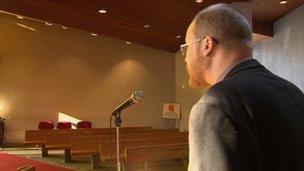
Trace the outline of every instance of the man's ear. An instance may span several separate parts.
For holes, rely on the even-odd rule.
[[[207,36],[202,40],[202,42],[200,43],[201,49],[200,47],[201,51],[201,54],[202,52],[203,56],[207,56],[206,57],[210,55],[213,52],[214,48],[214,43],[215,43],[212,38],[213,37]]]

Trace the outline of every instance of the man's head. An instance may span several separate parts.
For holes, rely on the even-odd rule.
[[[197,14],[187,30],[186,39],[186,45],[182,48],[187,48],[185,61],[187,70],[190,76],[189,83],[191,87],[201,87],[207,84],[214,84],[209,78],[215,75],[214,72],[211,72],[213,65],[225,62],[224,60],[229,61],[229,55],[234,54],[239,54],[237,53],[233,53],[246,49],[251,51],[252,33],[249,25],[246,19],[233,9],[225,4],[217,4],[208,7]],[[240,58],[239,55],[233,55],[236,56],[230,58]]]

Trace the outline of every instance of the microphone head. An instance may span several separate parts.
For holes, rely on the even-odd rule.
[[[142,90],[137,90],[133,92],[131,98],[132,98],[134,103],[138,103],[142,101],[141,100],[144,98],[144,94]]]

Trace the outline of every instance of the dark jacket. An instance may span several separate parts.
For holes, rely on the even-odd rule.
[[[193,108],[190,115],[189,126],[189,134],[190,156],[189,170],[197,170],[218,171],[222,170],[241,171],[304,171],[304,96],[300,89],[291,83],[275,75],[262,66],[258,61],[252,59],[241,63],[234,67],[226,76],[224,80],[212,86]]]

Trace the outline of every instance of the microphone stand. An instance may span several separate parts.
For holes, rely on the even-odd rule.
[[[114,115],[115,117],[116,133],[116,149],[117,153],[116,151],[117,163],[117,171],[121,171],[120,153],[120,148],[119,133],[120,128],[122,121],[120,115],[121,111],[119,111]]]

